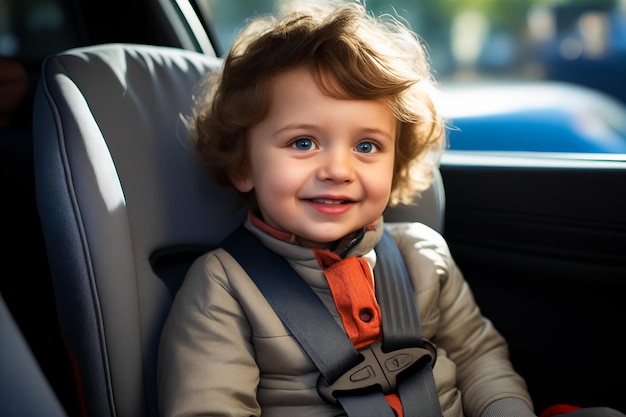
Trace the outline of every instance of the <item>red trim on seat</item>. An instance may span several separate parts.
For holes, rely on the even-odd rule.
[[[76,392],[79,404],[81,415],[84,417],[88,417],[84,395],[82,380],[80,375],[79,366],[78,362],[73,352],[70,348],[64,337],[63,342],[71,364],[72,372],[74,379]]]
[[[551,417],[563,414],[582,409],[582,407],[575,406],[566,404],[555,404],[545,409],[540,413],[538,417]]]

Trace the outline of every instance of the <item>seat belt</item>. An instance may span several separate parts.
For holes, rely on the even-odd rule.
[[[380,278],[376,280],[376,297],[381,307],[382,315],[383,343],[386,352],[400,351],[407,347],[416,346],[422,349],[426,349],[430,354],[430,361],[422,364],[414,370],[412,376],[398,385],[398,391],[403,407],[405,417],[414,416],[427,417],[434,416],[441,417],[442,415],[432,369],[436,360],[436,348],[430,341],[423,339],[417,304],[408,271],[398,247],[389,232],[384,230],[380,241],[376,246],[377,260],[374,269],[374,276]]]
[[[281,319],[320,371],[318,391],[326,401],[340,405],[349,417],[394,417],[393,411],[383,395],[398,390],[405,417],[442,417],[431,368],[436,358],[436,351],[433,345],[422,338],[418,312],[407,270],[398,248],[386,230],[376,248],[379,255],[374,270],[377,277],[376,294],[382,312],[383,342],[373,344],[357,350],[319,298],[291,267],[286,260],[269,249],[244,227],[240,226],[222,243],[222,247],[231,254],[246,271]]]

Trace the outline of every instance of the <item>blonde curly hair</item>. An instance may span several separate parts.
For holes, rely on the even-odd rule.
[[[432,173],[445,144],[444,123],[435,104],[436,84],[431,74],[426,52],[416,34],[398,19],[388,15],[374,16],[367,13],[361,3],[317,2],[286,7],[279,16],[262,16],[252,19],[234,42],[224,61],[222,70],[207,75],[202,85],[203,94],[196,98],[193,114],[186,122],[200,159],[220,185],[234,187],[230,178],[245,176],[250,168],[246,139],[248,130],[266,117],[271,105],[272,80],[277,74],[302,67],[310,71],[320,89],[331,97],[342,99],[385,99],[399,122],[391,194],[389,204],[409,203],[432,183]],[[255,202],[252,192],[244,196],[253,206]]]

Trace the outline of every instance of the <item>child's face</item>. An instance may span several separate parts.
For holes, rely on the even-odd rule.
[[[389,200],[393,173],[397,121],[387,104],[381,100],[340,100],[324,95],[316,85],[308,71],[299,68],[275,77],[270,113],[266,118],[249,131],[250,175],[243,178],[232,178],[238,189],[244,192],[254,190],[264,221],[277,229],[294,234],[301,245],[321,248],[377,220],[381,215]]]

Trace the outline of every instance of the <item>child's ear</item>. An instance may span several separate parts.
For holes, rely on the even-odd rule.
[[[248,174],[231,174],[230,177],[232,183],[239,192],[246,193],[251,191],[254,187],[252,180]]]

